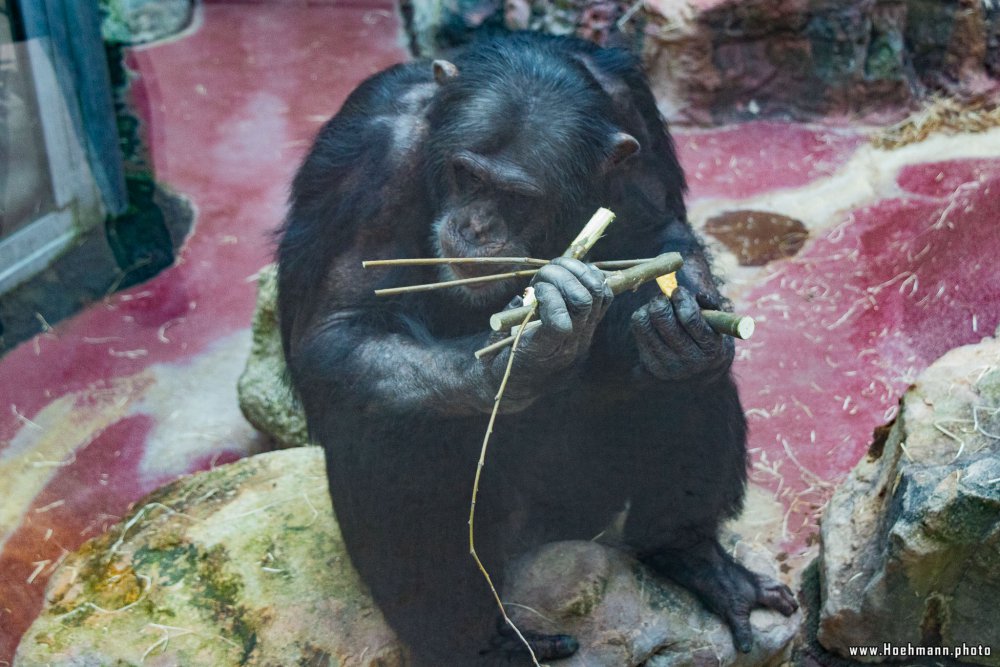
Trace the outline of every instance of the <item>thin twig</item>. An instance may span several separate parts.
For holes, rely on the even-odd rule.
[[[532,258],[502,257],[455,257],[451,258],[411,258],[399,259],[367,260],[362,263],[363,268],[376,268],[390,266],[420,266],[460,264],[514,265],[522,264],[540,267],[550,264],[552,260],[545,260]],[[606,260],[592,262],[595,267],[604,270],[620,270],[650,261],[655,258],[640,258],[642,259]]]
[[[469,516],[469,545],[470,553],[489,586],[503,618],[527,649],[535,667],[541,667],[531,646],[507,614],[504,605],[488,572],[481,561],[475,548],[474,533],[475,510],[478,497],[479,485],[489,443],[501,401],[511,374],[514,359],[519,342],[530,321],[536,314],[538,303],[532,297],[511,344],[511,349],[502,379],[496,395],[484,438],[474,480]],[[609,210],[600,207],[573,241],[563,256],[579,259],[585,255],[601,236],[616,216]],[[526,293],[524,298],[528,300],[530,294]]]
[[[508,265],[515,264],[541,266],[548,264],[550,260],[545,260],[526,257],[454,257],[452,258],[409,258],[368,260],[362,262],[362,268],[373,268],[391,266],[417,266],[459,264],[493,264]]]
[[[479,359],[486,355],[505,348],[513,344],[517,336],[524,332],[532,330],[541,326],[542,322],[540,320],[530,321],[527,325],[518,329],[517,333],[497,341],[478,350],[474,354],[475,358]]]
[[[519,341],[534,311],[532,310],[526,315],[513,340],[510,353],[502,380],[495,396],[494,404],[486,430],[475,475],[470,506],[469,521],[469,545],[470,553],[488,584],[504,620],[511,628],[527,649],[535,667],[541,667],[531,646],[507,614],[503,603],[491,577],[477,554],[474,537],[474,521],[480,481],[489,443],[501,401],[511,374],[513,362]]]
[[[527,269],[518,271],[452,280],[430,283],[374,290],[375,296],[387,296],[461,286],[506,280],[514,278],[534,276],[540,269]]]
[[[434,290],[453,287],[499,281],[523,277],[529,277],[534,275],[541,269],[535,268],[495,274],[406,286],[380,289],[374,291],[375,296],[390,296],[400,294]],[[633,267],[650,260],[642,259],[638,260],[613,260],[593,263],[596,268],[608,271],[615,271]],[[492,265],[496,262],[488,262]]]

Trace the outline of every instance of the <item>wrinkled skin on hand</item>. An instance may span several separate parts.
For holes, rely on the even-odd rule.
[[[533,283],[535,295],[538,302],[537,314],[542,326],[525,332],[519,341],[506,397],[515,401],[525,393],[536,395],[539,388],[563,378],[589,356],[591,343],[597,328],[614,298],[602,271],[575,259],[557,258],[539,271]],[[507,349],[489,364],[498,382],[505,370],[512,350]],[[515,308],[524,304],[518,296],[508,307]],[[505,337],[505,333],[495,335],[494,339]]]
[[[680,285],[669,298],[664,295],[658,295],[634,313],[631,320],[631,329],[638,347],[641,369],[651,377],[664,382],[677,382],[687,380],[710,382],[728,371],[734,358],[735,347],[733,338],[715,332],[701,316],[700,309],[717,307],[706,294],[697,298]]]

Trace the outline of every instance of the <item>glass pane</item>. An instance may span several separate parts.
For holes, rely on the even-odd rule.
[[[0,238],[5,237],[55,208],[48,161],[44,147],[44,139],[24,43],[15,42],[11,16],[10,0],[0,0]]]

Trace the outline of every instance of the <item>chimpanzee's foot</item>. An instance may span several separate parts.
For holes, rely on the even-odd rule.
[[[721,617],[729,625],[736,648],[743,653],[751,652],[753,637],[749,616],[752,609],[760,607],[771,608],[788,617],[797,610],[798,605],[792,592],[788,587],[769,577],[752,572],[731,558],[714,539],[684,550],[666,550],[647,556],[643,560],[654,569],[690,591],[711,611]]]
[[[526,632],[522,631],[522,635],[531,647],[533,653],[538,661],[551,660],[569,657],[576,653],[579,648],[579,643],[573,636],[564,634],[545,634]],[[524,643],[502,619],[497,623],[497,632],[490,645],[483,653],[501,652],[510,655],[522,654],[527,657],[528,651]]]

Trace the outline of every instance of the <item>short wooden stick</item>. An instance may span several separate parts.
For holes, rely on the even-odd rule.
[[[683,263],[683,259],[679,253],[666,253],[649,261],[608,275],[607,282],[612,291],[616,295],[650,281],[661,275],[677,271]],[[528,311],[528,305],[508,310],[493,314],[490,319],[490,326],[495,331],[507,330],[522,320]]]
[[[752,317],[739,315],[727,312],[714,310],[702,310],[701,313],[706,321],[716,332],[734,337],[743,340],[749,339],[755,331],[755,322]]]
[[[603,207],[598,209],[567,249],[562,256],[578,259],[582,259],[605,232],[607,228],[615,218],[615,213]]]

